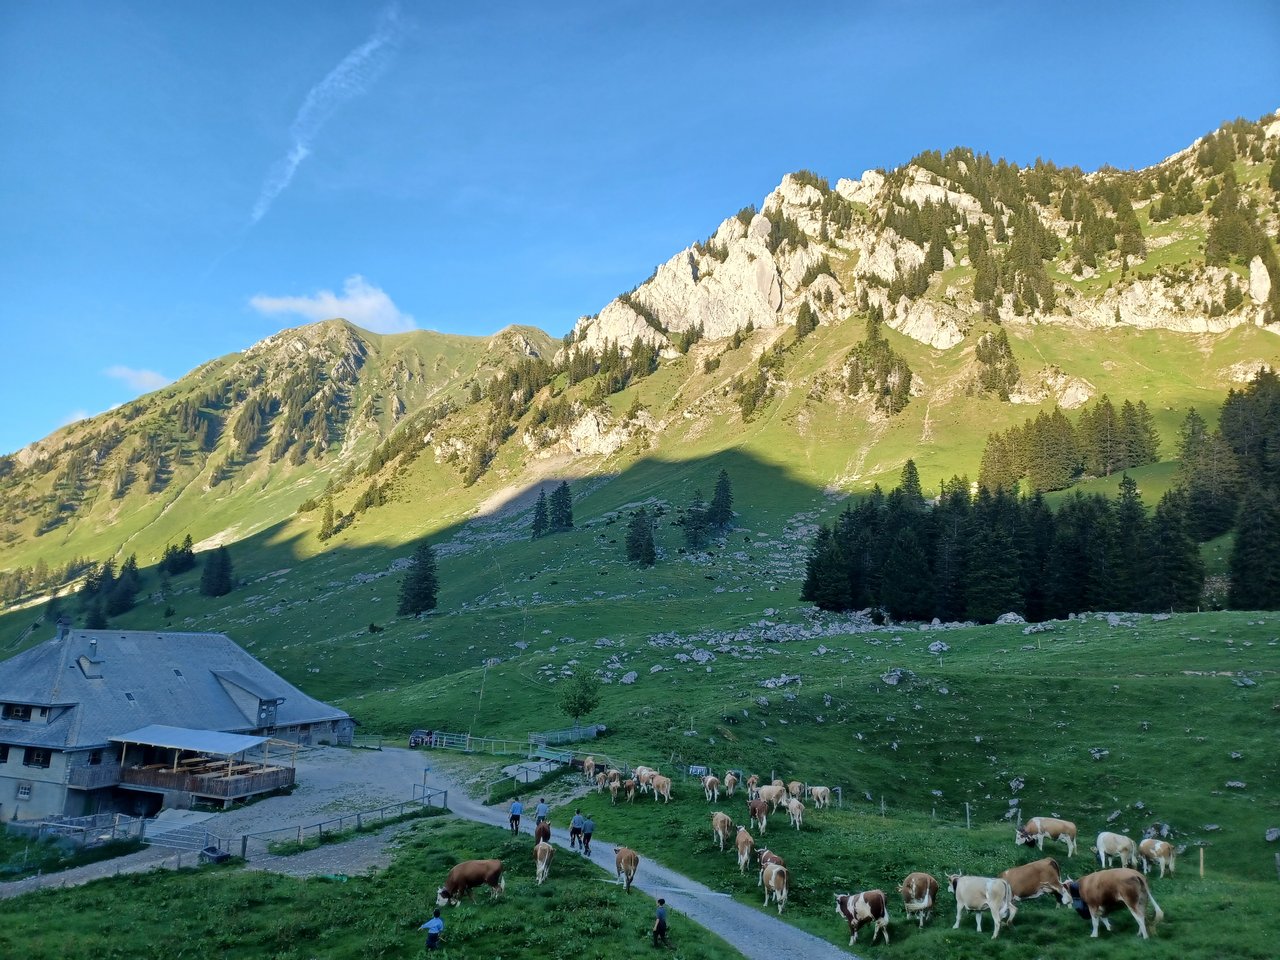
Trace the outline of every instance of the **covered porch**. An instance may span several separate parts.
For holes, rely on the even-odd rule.
[[[209,800],[221,800],[226,807],[234,801],[294,785],[297,745],[262,736],[251,736],[160,725],[150,725],[109,739],[120,745],[119,786],[123,788]],[[277,762],[271,763],[272,746],[277,750]]]

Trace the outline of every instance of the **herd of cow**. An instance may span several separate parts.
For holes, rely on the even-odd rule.
[[[1049,893],[1092,923],[1092,937],[1098,936],[1100,922],[1110,932],[1109,912],[1126,907],[1137,923],[1140,937],[1147,938],[1146,909],[1150,902],[1156,923],[1164,918],[1144,874],[1158,865],[1161,877],[1174,870],[1176,851],[1167,841],[1151,837],[1138,843],[1118,833],[1100,832],[1094,849],[1102,869],[1077,879],[1062,879],[1058,862],[1052,856],[1006,870],[997,877],[947,875],[948,885],[956,901],[955,929],[966,911],[974,913],[978,932],[982,929],[982,911],[989,911],[994,925],[993,940],[1018,912],[1017,902]],[[731,799],[741,783],[746,793],[749,825],[764,837],[769,815],[782,806],[788,810],[790,826],[801,829],[807,797],[817,810],[830,805],[831,789],[795,781],[762,784],[756,774],[745,778],[730,770],[723,779],[707,774],[701,781],[706,801],[717,804],[722,790]],[[728,813],[712,812],[712,835],[721,852],[732,843],[741,874],[756,860],[758,884],[764,891],[764,907],[774,902],[780,915],[787,903],[789,874],[784,858],[765,846],[759,846],[747,826],[735,825]],[[671,801],[671,779],[653,768],[638,765],[628,779],[615,769],[597,771],[593,757],[584,760],[584,774],[598,792],[609,791],[613,802],[632,802],[638,792]],[[880,935],[888,943],[888,900],[883,890],[835,894],[837,913],[847,922],[852,946],[861,928],[872,925],[872,944]],[[505,888],[500,860],[462,862],[453,868],[437,896],[438,905],[457,904],[464,895],[487,883],[496,894]],[[1046,839],[1065,843],[1068,858],[1076,855],[1077,827],[1072,821],[1037,816],[1016,829],[1015,843],[1042,849]],[[912,872],[898,888],[908,919],[916,919],[922,928],[936,906],[939,883],[930,873]],[[539,884],[546,880],[553,855],[548,822],[535,825],[535,876]],[[615,847],[615,869],[628,893],[640,861],[637,853],[628,847]],[[1110,868],[1111,859],[1119,860],[1119,868]]]

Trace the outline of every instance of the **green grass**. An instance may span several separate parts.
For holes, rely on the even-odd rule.
[[[609,960],[653,955],[648,939],[655,907],[652,900],[637,890],[625,895],[611,876],[565,851],[558,851],[547,884],[536,886],[528,836],[513,839],[507,831],[440,818],[420,822],[386,870],[335,884],[320,878],[304,880],[225,867],[141,874],[102,880],[80,889],[50,890],[0,902],[0,955],[40,960],[201,958],[299,960],[306,958],[406,958],[423,956],[423,935],[416,930],[432,913],[435,891],[452,865],[464,859],[499,857],[506,866],[506,895],[492,902],[486,889],[477,892],[477,903],[445,909],[445,948],[437,954],[442,960],[495,960],[517,956],[536,960]],[[742,956],[718,938],[692,925],[676,911],[671,918],[672,956],[689,960],[727,960]]]
[[[61,843],[50,837],[33,839],[0,830],[0,880],[11,881],[38,874],[62,871],[126,855],[142,849],[141,841],[119,840],[81,849],[70,842]]]
[[[377,820],[370,820],[361,825],[341,830],[331,830],[307,837],[301,841],[294,840],[268,842],[268,851],[275,856],[290,856],[328,845],[341,843],[360,835],[378,831],[385,827],[409,821],[447,815],[448,809],[436,807],[422,807],[400,815]]]

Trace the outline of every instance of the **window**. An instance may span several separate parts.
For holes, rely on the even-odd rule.
[[[0,744],[0,763],[7,763],[9,754],[9,744]]]
[[[31,718],[31,707],[27,705],[13,704],[5,704],[2,713],[2,718],[8,720],[29,721]]]
[[[29,783],[23,783],[18,785],[17,789],[16,798],[19,800],[29,800],[32,792],[32,785]]]
[[[24,766],[42,768],[49,768],[52,755],[48,749],[38,748],[25,748],[24,755]]]
[[[130,691],[125,693],[126,699],[130,702],[135,702],[135,697]]]
[[[102,750],[94,750],[90,752],[88,759],[88,765],[94,766],[102,764]]]
[[[38,710],[38,716],[42,718],[47,717],[48,713],[48,709],[44,707],[40,707]]]

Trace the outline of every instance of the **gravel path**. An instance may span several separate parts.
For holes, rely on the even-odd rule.
[[[225,838],[237,838],[242,834],[307,824],[408,799],[414,784],[421,784],[425,765],[431,762],[430,785],[448,790],[449,809],[462,818],[506,828],[505,806],[488,807],[468,797],[464,787],[423,753],[400,749],[376,751],[311,749],[298,757],[298,787],[292,794],[217,815],[203,824],[209,832]],[[800,949],[807,960],[858,960],[851,953],[658,864],[641,849],[641,863],[633,886],[655,897],[664,896],[672,909],[723,938],[750,960],[772,960]],[[288,857],[257,856],[245,867],[300,877],[333,874],[355,875],[388,865],[394,853],[390,839],[415,827],[411,821]],[[60,873],[0,885],[0,899],[42,888],[72,886],[119,874],[193,864],[196,853],[150,848],[129,856]],[[611,876],[615,875],[613,844],[604,834],[594,837],[591,861]],[[552,842],[568,850],[564,830]],[[531,816],[526,818],[526,830],[531,830]]]

